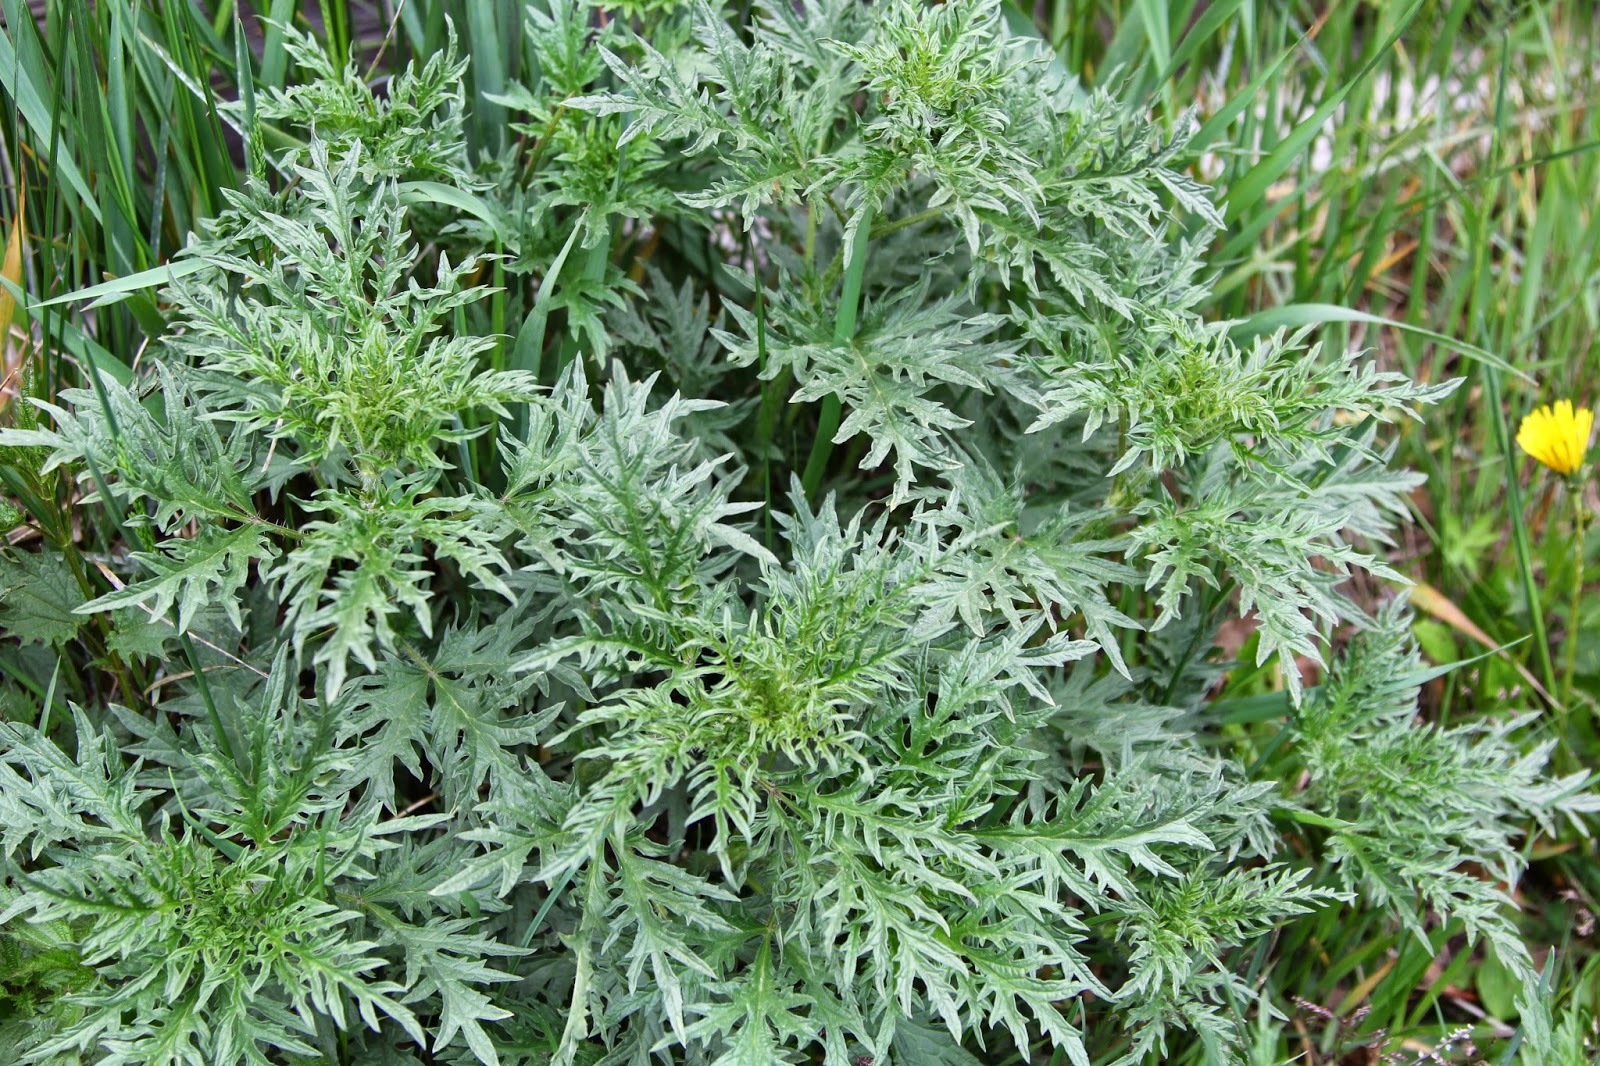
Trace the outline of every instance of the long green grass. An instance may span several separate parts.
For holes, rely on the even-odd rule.
[[[1052,43],[1066,68],[1090,83],[1114,83],[1175,124],[1193,113],[1207,154],[1196,165],[1227,193],[1218,296],[1209,313],[1252,331],[1280,322],[1331,321],[1330,338],[1371,349],[1419,380],[1463,376],[1466,385],[1402,436],[1399,459],[1429,475],[1415,500],[1416,526],[1396,552],[1417,582],[1418,637],[1434,661],[1474,661],[1432,684],[1427,712],[1444,721],[1538,709],[1570,766],[1600,762],[1600,609],[1583,597],[1577,623],[1569,616],[1577,545],[1566,490],[1514,448],[1516,424],[1532,406],[1566,396],[1593,406],[1600,353],[1600,21],[1586,3],[1256,3],[1249,0],[1042,0],[1013,14]],[[7,396],[24,387],[46,396],[79,382],[86,362],[126,376],[163,320],[149,289],[111,284],[116,300],[84,312],[50,298],[161,267],[240,179],[249,154],[224,103],[291,77],[281,33],[261,20],[296,21],[321,33],[335,55],[349,48],[378,75],[442,47],[449,18],[469,55],[474,147],[494,152],[507,134],[493,103],[520,62],[520,4],[470,1],[388,4],[299,0],[48,0],[38,18],[24,0],[0,0],[1,239],[9,241],[2,312],[17,310],[6,350]],[[1481,1015],[1511,1019],[1509,979],[1494,959],[1440,933],[1428,948],[1382,924],[1345,924],[1332,913],[1287,928],[1277,956],[1297,961],[1270,978],[1306,1004],[1264,1036],[1262,1062],[1276,1061],[1281,1038],[1304,1062],[1379,1061],[1342,1056],[1366,1047],[1415,1055]],[[1531,941],[1550,945],[1550,995],[1580,1015],[1600,1005],[1600,957],[1592,913],[1600,909],[1600,863],[1590,842],[1532,840],[1523,903]],[[1270,755],[1278,686],[1272,675],[1241,667],[1228,676],[1224,703]],[[1366,317],[1334,317],[1333,307],[1360,308]],[[1571,654],[1576,683],[1562,676]]]
[[[1345,325],[1349,344],[1376,349],[1409,374],[1426,379],[1462,375],[1466,385],[1402,438],[1400,459],[1429,475],[1415,502],[1416,526],[1398,552],[1417,582],[1418,635],[1431,658],[1449,663],[1503,649],[1436,682],[1429,711],[1443,721],[1539,709],[1563,745],[1567,765],[1593,765],[1600,756],[1594,724],[1600,680],[1600,616],[1585,596],[1576,629],[1568,617],[1576,549],[1571,506],[1555,479],[1514,448],[1516,424],[1534,405],[1565,397],[1593,406],[1600,299],[1600,153],[1600,24],[1583,4],[1194,5],[1190,12],[1131,3],[1094,9],[1058,4],[1046,28],[1070,65],[1118,71],[1169,115],[1198,102],[1229,196],[1218,317],[1314,317],[1317,305],[1356,307],[1393,322]],[[1300,972],[1278,972],[1278,983],[1346,1017],[1368,1008],[1352,1033],[1414,1033],[1481,1008],[1505,1018],[1502,969],[1440,942],[1437,957],[1382,930],[1332,926],[1295,930]],[[1548,846],[1535,839],[1523,901],[1530,930],[1560,958],[1553,983],[1591,1013],[1600,997],[1593,924],[1600,874],[1592,847]],[[1303,1020],[1307,1061],[1330,1061],[1334,1027],[1311,1010]],[[1243,694],[1260,692],[1267,681],[1237,670],[1229,682]],[[1561,665],[1573,657],[1577,683],[1567,690]],[[1593,562],[1592,532],[1582,550]]]

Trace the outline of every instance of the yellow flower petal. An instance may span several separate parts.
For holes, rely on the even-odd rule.
[[[1586,408],[1575,408],[1571,400],[1559,400],[1552,406],[1540,406],[1524,418],[1519,428],[1516,442],[1524,451],[1540,463],[1563,475],[1571,475],[1583,465],[1594,420],[1593,412]]]

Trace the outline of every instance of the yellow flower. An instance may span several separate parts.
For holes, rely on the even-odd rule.
[[[1517,437],[1518,446],[1539,462],[1562,475],[1571,475],[1583,464],[1594,420],[1593,412],[1586,408],[1575,408],[1570,400],[1559,400],[1553,406],[1540,406],[1522,420]]]

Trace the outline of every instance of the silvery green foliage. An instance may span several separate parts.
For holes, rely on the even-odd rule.
[[[1382,553],[1417,477],[1390,469],[1382,426],[1443,395],[1294,334],[1241,339],[1200,316],[1212,197],[1184,173],[1184,147],[1104,93],[1080,90],[1035,42],[1009,32],[995,1],[759,4],[748,26],[705,4],[640,4],[602,26],[579,0],[552,0],[526,12],[527,80],[496,101],[516,111],[527,153],[461,167],[461,63],[438,58],[379,102],[356,77],[295,46],[316,80],[269,99],[265,113],[311,126],[311,145],[278,161],[282,184],[239,192],[173,270],[170,328],[142,377],[68,392],[1,440],[115,515],[124,537],[98,556],[108,588],[44,553],[3,555],[4,624],[31,648],[71,646],[86,616],[115,618],[113,652],[162,672],[148,691],[106,679],[100,703],[68,708],[43,676],[32,724],[0,723],[0,944],[27,978],[0,1048],[34,1063],[804,1063],[1143,1062],[1203,1041],[1219,1062],[1247,1053],[1246,1015],[1285,998],[1242,962],[1298,917],[1337,906],[1379,911],[1424,938],[1442,926],[1489,938],[1532,987],[1537,977],[1507,909],[1525,826],[1586,818],[1597,806],[1585,775],[1553,779],[1518,721],[1439,728],[1416,721],[1422,669],[1399,600],[1373,620],[1342,589],[1353,571],[1394,578]],[[1284,679],[1282,752],[1267,760],[1212,712],[1216,625],[1246,614]],[[837,445],[803,481],[819,406],[838,399]],[[419,177],[453,186],[419,217],[405,205]],[[1341,656],[1325,655],[1334,627],[1364,630]],[[448,256],[464,243],[507,256]],[[438,226],[440,204],[474,208]]]
[[[352,58],[335,65],[321,43],[291,24],[273,24],[282,34],[287,52],[307,76],[300,84],[266,90],[256,101],[255,119],[308,130],[338,155],[359,147],[362,175],[369,180],[381,177],[445,181],[466,186],[474,183],[467,157],[463,127],[465,102],[462,81],[468,62],[459,56],[454,29],[450,26],[447,47],[429,58],[419,71],[413,62],[387,83],[381,97],[361,76]]]

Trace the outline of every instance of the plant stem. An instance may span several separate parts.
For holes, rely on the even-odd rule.
[[[901,229],[910,227],[942,216],[946,213],[943,207],[935,207],[917,213],[883,223],[872,230],[871,236],[875,239],[889,235]]]
[[[1533,570],[1532,551],[1527,532],[1520,485],[1517,479],[1515,458],[1501,397],[1499,371],[1491,367],[1484,367],[1485,405],[1490,413],[1490,422],[1507,474],[1506,490],[1511,522],[1512,541],[1521,585],[1528,605],[1531,626],[1542,679],[1548,692],[1556,699],[1558,690],[1537,582]]]
[[[1517,462],[1502,396],[1500,370],[1490,365],[1483,369],[1484,399],[1491,427],[1505,469],[1507,502],[1511,519],[1512,540],[1544,685],[1552,700],[1558,700],[1558,687],[1534,568],[1517,471]],[[1492,271],[1490,267],[1490,207],[1486,201],[1478,206],[1472,221],[1470,246],[1474,292],[1469,295],[1469,309],[1473,319],[1475,339],[1482,346],[1496,347],[1496,341],[1490,334],[1486,309],[1495,307],[1495,298],[1489,288]],[[1505,90],[1508,79],[1509,42],[1502,40],[1491,143],[1488,159],[1498,163],[1505,105]]]
[[[809,198],[806,202],[806,223],[805,254],[806,262],[814,267],[816,255],[817,212]]]
[[[611,240],[614,235],[614,228],[608,225],[605,238],[587,251],[581,278],[583,283],[597,283],[603,279],[610,261],[611,249]],[[573,333],[569,319],[567,335],[564,339],[558,353],[558,359],[555,371],[555,380],[559,380],[561,375],[580,352],[581,343],[577,335]]]
[[[765,543],[770,550],[772,543],[772,487],[771,474],[772,440],[777,414],[776,408],[782,383],[769,380],[767,373],[767,359],[764,282],[757,267],[752,234],[746,232],[746,252],[751,264],[756,321],[758,362],[758,376],[761,392],[757,431],[757,446],[760,457],[763,499],[763,524]]]
[[[229,761],[239,766],[231,741],[214,701],[200,661],[187,632],[179,632],[180,644],[194,676],[197,689],[201,697],[220,749]]]
[[[843,346],[851,343],[855,335],[861,290],[873,213],[870,203],[864,206],[849,248],[847,265],[835,317],[834,344]],[[842,404],[837,394],[831,394],[823,399],[815,439],[802,476],[802,483],[808,498],[815,499],[834,445],[833,438],[841,420]]]
[[[1585,534],[1588,516],[1580,484],[1574,482],[1571,491],[1574,503],[1574,571],[1567,617],[1561,699],[1565,714],[1570,712],[1576,668],[1576,654],[1579,641],[1581,604],[1585,577]]]

